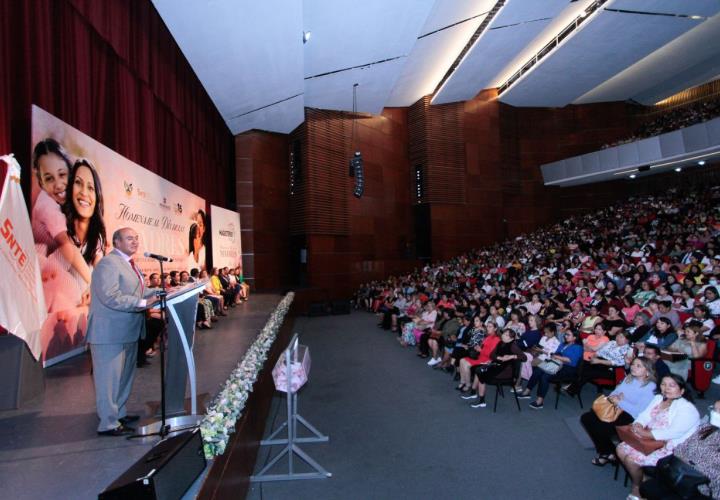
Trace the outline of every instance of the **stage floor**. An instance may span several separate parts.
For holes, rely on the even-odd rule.
[[[152,443],[141,443],[120,437],[98,437],[93,386],[88,353],[47,368],[45,394],[21,410],[0,412],[0,489],[2,497],[20,499],[55,498],[92,499],[150,448]],[[231,371],[240,360],[283,296],[274,294],[252,294],[249,302],[236,306],[210,330],[197,331],[194,350],[197,369],[198,393],[216,394]],[[159,361],[157,357],[150,360],[151,365],[138,370],[128,406],[129,413],[150,417],[147,401],[158,401],[160,393]]]

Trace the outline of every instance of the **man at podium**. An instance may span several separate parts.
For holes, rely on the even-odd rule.
[[[145,319],[144,310],[158,300],[153,294],[156,290],[145,288],[143,276],[132,257],[137,251],[140,242],[137,232],[130,228],[120,228],[114,232],[112,240],[113,250],[101,259],[93,271],[91,282],[91,301],[89,313],[87,339],[92,355],[97,412],[99,417],[98,434],[105,436],[117,436],[133,433],[129,425],[140,417],[126,414],[126,404],[130,394],[135,373],[138,344],[139,339],[145,335]]]

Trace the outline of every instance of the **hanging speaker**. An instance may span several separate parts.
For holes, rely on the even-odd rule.
[[[355,197],[360,198],[364,191],[364,183],[363,162],[362,157],[360,152],[358,150],[350,161],[350,170],[352,175],[355,179],[355,187],[353,193]]]

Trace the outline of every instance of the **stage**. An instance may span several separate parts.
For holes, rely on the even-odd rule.
[[[119,437],[100,437],[96,435],[97,419],[95,412],[94,392],[88,352],[45,370],[46,384],[44,395],[21,410],[0,412],[0,487],[3,497],[20,499],[55,498],[92,499],[126,469],[152,447],[152,442],[142,443]],[[273,294],[252,294],[249,301],[233,308],[210,330],[197,330],[195,339],[194,352],[197,370],[198,394],[208,393],[211,398],[216,393],[257,335],[283,296]],[[159,401],[160,389],[159,361],[157,356],[150,360],[151,365],[138,369],[128,407],[129,413],[150,417],[147,401]]]

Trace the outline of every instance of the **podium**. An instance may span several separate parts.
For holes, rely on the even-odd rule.
[[[166,297],[167,331],[167,347],[165,381],[166,424],[172,432],[196,426],[202,418],[197,412],[197,379],[193,351],[193,347],[198,301],[197,297],[204,289],[208,280],[186,284],[181,288],[170,291]],[[160,430],[161,423],[159,420],[137,428],[137,435],[141,436],[155,433]],[[185,414],[185,395],[188,380],[190,384],[190,395],[191,407],[189,416]],[[159,304],[155,304],[150,309],[160,309]]]

